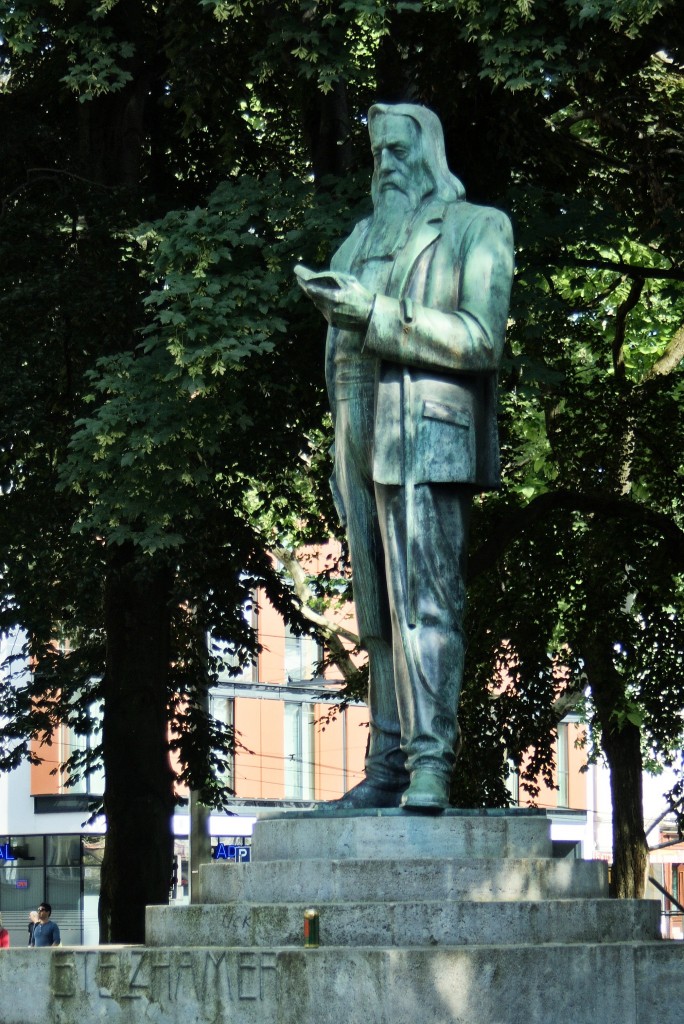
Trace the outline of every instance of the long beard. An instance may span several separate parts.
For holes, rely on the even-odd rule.
[[[420,204],[420,199],[415,195],[409,195],[395,189],[379,192],[374,207],[374,212],[367,241],[367,256],[372,257],[381,257],[394,253],[404,245],[407,239],[413,215]]]
[[[414,215],[434,187],[434,183],[426,172],[421,172],[405,192],[395,188],[378,190],[375,178],[372,187],[374,213],[367,241],[366,252],[369,257],[381,257],[395,253],[406,244],[411,228]]]

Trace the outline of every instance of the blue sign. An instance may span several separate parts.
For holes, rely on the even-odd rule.
[[[20,889],[28,889],[28,879],[17,879],[15,882],[15,888]]]
[[[16,860],[12,853],[10,844],[9,842],[4,844],[0,844],[0,859],[8,862]]]
[[[215,860],[223,859],[237,862],[246,863],[251,860],[251,848],[248,846],[243,846],[231,844],[226,844],[219,842],[214,852],[213,856]]]

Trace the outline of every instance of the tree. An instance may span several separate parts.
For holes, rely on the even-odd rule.
[[[73,7],[45,3],[4,5],[5,109],[17,129],[5,135],[4,272],[3,338],[18,373],[3,380],[5,404],[3,535],[4,623],[25,625],[36,670],[28,687],[7,693],[11,723],[4,734],[13,744],[4,763],[16,763],[31,736],[41,736],[61,719],[87,732],[95,723],[87,708],[95,701],[102,707],[109,850],[103,868],[101,931],[103,939],[138,941],[143,937],[144,905],[168,899],[174,793],[168,755],[169,715],[185,770],[180,777],[216,792],[210,767],[232,744],[199,712],[207,675],[196,653],[198,631],[212,627],[245,657],[255,648],[240,609],[257,579],[290,616],[297,612],[247,518],[246,488],[262,502],[286,508],[296,474],[285,471],[310,423],[320,420],[320,384],[306,384],[322,360],[303,334],[297,310],[285,319],[269,306],[285,306],[269,225],[281,182],[246,181],[217,195],[206,215],[194,208],[229,171],[236,175],[254,143],[242,114],[241,98],[248,90],[227,37],[211,16],[175,3],[162,7],[84,4]],[[197,114],[218,83],[206,74],[198,95],[197,18],[209,66],[235,73],[232,103]],[[184,203],[186,208],[154,229],[137,225]],[[278,156],[263,143],[252,171]],[[276,236],[285,234],[287,198],[281,197]],[[185,360],[179,319],[186,317],[191,355]],[[228,263],[231,287],[215,300]],[[68,651],[55,650],[55,637],[68,636]],[[146,242],[159,240],[157,265]],[[21,130],[28,110],[35,132]],[[275,336],[282,335],[277,358],[271,358]],[[224,237],[210,236],[220,220]],[[71,760],[71,772],[89,767]]]
[[[537,158],[513,170],[509,194],[518,226],[519,267],[512,309],[511,357],[504,380],[507,494],[490,503],[478,528],[486,538],[472,560],[475,573],[496,570],[475,582],[472,615],[489,610],[485,671],[504,657],[512,675],[509,691],[516,701],[499,706],[511,716],[502,731],[508,751],[519,764],[531,733],[520,724],[520,696],[535,709],[550,738],[556,700],[562,687],[580,699],[588,686],[587,709],[596,751],[602,750],[610,766],[614,816],[614,889],[617,895],[643,895],[646,859],[641,792],[642,767],[673,762],[682,744],[681,701],[676,683],[684,653],[682,626],[681,409],[682,394],[681,155],[673,149],[683,96],[677,44],[662,50],[666,22],[658,18],[630,44],[598,34],[583,56],[585,64],[539,95],[544,121],[530,119],[528,134],[540,133],[535,149],[528,138],[517,139]],[[552,767],[548,739],[535,745],[534,769]],[[516,50],[515,32],[505,45]]]
[[[602,748],[611,768],[615,822],[614,887],[618,895],[642,894],[646,853],[640,787],[642,766],[671,762],[682,743],[681,701],[674,681],[682,666],[681,575],[682,224],[680,136],[682,93],[681,33],[671,4],[511,4],[403,4],[400,11],[383,4],[376,68],[380,98],[422,100],[442,114],[453,165],[473,199],[500,204],[513,211],[519,252],[508,361],[503,380],[506,490],[483,504],[475,529],[471,615],[471,685],[464,695],[461,715],[478,753],[490,751],[492,771],[477,774],[480,800],[504,800],[505,759],[532,750],[523,779],[534,793],[539,772],[552,780],[551,742],[558,706],[589,691],[588,713],[597,750]],[[495,702],[486,697],[494,671],[504,663],[511,681]],[[457,791],[471,801],[478,790],[467,777]]]
[[[618,892],[638,891],[640,849],[638,717],[654,759],[668,757],[677,740],[678,696],[672,681],[681,661],[681,423],[676,419],[681,402],[681,32],[672,2],[463,2],[321,4],[308,0],[279,3],[54,3],[24,0],[3,5],[3,208],[1,329],[8,370],[3,379],[2,623],[25,625],[37,668],[30,688],[8,694],[11,740],[41,733],[61,716],[89,730],[93,702],[103,704],[109,851],[104,871],[103,939],[140,941],[144,904],[167,899],[172,787],[165,732],[170,721],[186,780],[218,799],[210,766],[231,744],[201,712],[208,670],[197,638],[210,630],[247,658],[254,645],[240,610],[254,583],[263,583],[277,606],[303,628],[291,590],[266,555],[280,529],[296,543],[329,530],[334,519],[324,484],[326,435],[320,326],[292,287],[291,264],[298,258],[322,266],[367,192],[369,159],[363,116],[372,99],[412,99],[432,105],[445,122],[450,161],[473,199],[513,210],[520,255],[501,410],[507,487],[480,505],[474,526],[470,679],[463,701],[464,760],[475,773],[460,799],[505,802],[506,761],[534,748],[528,775],[552,771],[551,739],[558,691],[592,687],[589,714],[609,758],[616,789]],[[150,874],[132,900],[127,888],[132,850],[150,860]],[[505,656],[511,680],[496,701],[489,698],[492,672]],[[148,780],[125,821],[121,813],[131,774]],[[68,652],[54,651],[57,634],[70,637]],[[26,742],[14,747],[5,764],[26,752]],[[132,756],[119,758],[124,734]]]

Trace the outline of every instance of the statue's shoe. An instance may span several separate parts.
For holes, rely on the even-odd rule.
[[[430,811],[436,814],[449,806],[449,782],[445,777],[429,771],[416,770],[412,773],[410,785],[401,798],[400,804],[402,808]]]
[[[337,800],[327,802],[324,806],[331,809],[359,809],[392,808],[399,807],[402,794],[402,789],[388,789],[380,787],[365,779],[350,790]]]

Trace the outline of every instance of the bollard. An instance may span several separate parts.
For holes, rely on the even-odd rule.
[[[319,948],[319,912],[312,908],[304,910],[304,948]]]

